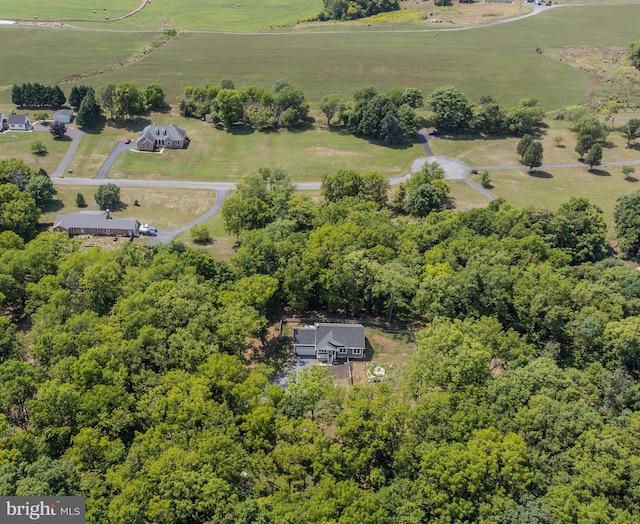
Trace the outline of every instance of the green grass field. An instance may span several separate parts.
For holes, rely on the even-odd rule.
[[[93,28],[116,29],[156,30],[165,27],[176,27],[182,29],[216,31],[261,31],[291,25],[298,21],[319,13],[322,9],[322,2],[318,0],[243,0],[238,1],[224,0],[176,0],[169,2],[154,1],[147,4],[142,11],[126,19],[109,23],[105,22],[105,17],[114,18],[119,17],[136,9],[140,4],[140,0],[115,0],[108,2],[89,2],[85,0],[71,0],[63,2],[48,0],[22,0],[18,2],[0,0],[0,11],[2,18],[32,20],[37,16],[39,20],[51,20],[74,21],[74,25]]]
[[[491,172],[491,179],[494,187],[490,190],[498,196],[504,198],[513,204],[522,207],[529,206],[554,210],[572,197],[583,197],[602,208],[606,219],[610,224],[616,201],[622,195],[640,190],[640,185],[637,180],[629,181],[624,179],[621,166],[610,166],[597,168],[593,173],[589,173],[587,166],[583,168],[571,168],[555,169],[551,172],[539,170],[529,174],[527,168],[519,170],[498,170]]]
[[[196,217],[203,214],[212,207],[216,199],[215,192],[204,190],[137,188],[121,188],[121,199],[126,207],[114,213],[115,218],[136,218],[142,223],[151,223],[160,229],[178,227],[188,223]],[[40,221],[44,223],[52,223],[56,215],[75,213],[85,210],[99,210],[94,198],[96,187],[57,185],[57,194],[53,205],[45,209]],[[86,208],[81,209],[76,206],[75,200],[77,193],[82,193],[87,204]],[[134,200],[138,200],[139,206],[134,205]]]
[[[112,0],[108,1],[66,0],[64,2],[47,0],[22,0],[15,2],[8,0],[0,0],[0,12],[3,19],[21,19],[32,20],[36,17],[40,20],[48,19],[61,20],[104,20],[107,16],[111,18],[121,16],[137,8],[140,4],[140,0]]]
[[[22,159],[26,164],[34,170],[44,169],[47,173],[51,173],[56,169],[69,147],[69,141],[61,140],[54,140],[50,133],[38,132],[13,132],[8,130],[0,133],[0,159],[15,157]],[[42,156],[34,155],[31,151],[31,147],[36,141],[40,141],[48,149],[48,154]]]
[[[498,165],[502,166],[519,165],[520,158],[516,151],[519,137],[480,137],[476,135],[464,135],[449,139],[433,139],[429,142],[434,154],[456,158],[472,166]],[[566,164],[578,162],[578,154],[574,151],[577,142],[576,134],[568,129],[569,123],[565,123],[565,128],[547,129],[542,136],[535,138],[543,144],[544,154],[543,164]],[[614,161],[624,161],[640,159],[640,144],[634,144],[630,147],[626,147],[626,141],[619,132],[614,131],[608,134],[607,142],[603,148],[603,163]],[[562,137],[561,145],[556,146],[555,137]]]
[[[427,93],[436,86],[455,85],[476,101],[482,94],[490,94],[503,105],[511,105],[524,97],[537,97],[547,110],[579,102],[587,91],[587,76],[579,70],[535,52],[536,48],[588,45],[625,45],[637,38],[637,5],[555,8],[535,17],[498,26],[451,32],[412,32],[346,31],[331,34],[317,33],[265,34],[260,35],[192,33],[187,35],[123,68],[117,64],[138,52],[154,38],[150,33],[89,33],[81,31],[52,31],[0,27],[0,37],[13,45],[0,47],[0,62],[18,65],[3,71],[3,83],[31,81],[52,82],[67,78],[74,73],[88,73],[113,66],[113,70],[78,80],[98,87],[106,82],[134,81],[142,86],[152,82],[161,82],[172,103],[185,86],[219,82],[223,78],[231,78],[240,87],[251,85],[271,86],[278,79],[287,78],[300,86],[309,100],[316,103],[325,95],[335,93],[347,99],[359,86],[375,84],[382,92],[396,86],[414,86]],[[0,103],[9,99],[7,90],[0,98]]]
[[[269,133],[254,132],[238,135],[217,129],[213,126],[199,121],[178,118],[175,123],[186,128],[191,141],[188,149],[182,150],[165,149],[161,154],[150,154],[131,151],[120,157],[109,174],[109,178],[116,178],[237,182],[243,175],[256,170],[260,167],[283,167],[294,182],[319,181],[323,174],[333,172],[339,169],[356,169],[362,172],[376,170],[387,176],[398,176],[408,172],[413,160],[423,154],[422,146],[414,144],[396,148],[380,146],[341,131],[329,131],[318,128],[301,131],[282,131]]]

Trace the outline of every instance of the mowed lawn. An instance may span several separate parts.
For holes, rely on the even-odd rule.
[[[439,138],[430,140],[430,146],[435,155],[455,157],[471,166],[517,166],[520,162],[520,157],[517,153],[517,148],[520,138],[515,136],[489,137],[483,137],[475,135],[453,137],[455,138]],[[565,127],[564,129],[546,129],[543,134],[535,139],[541,142],[543,146],[543,164],[571,164],[579,161],[575,148],[577,143],[576,134]],[[606,144],[603,148],[603,163],[618,161],[640,160],[640,144],[634,144],[630,147],[626,147],[626,141],[618,131],[609,132]],[[562,138],[558,146],[555,140],[556,136]]]
[[[283,167],[294,182],[320,181],[323,174],[331,173],[339,169],[354,169],[361,172],[378,171],[388,177],[406,174],[414,160],[425,153],[420,144],[415,143],[397,147],[382,146],[361,138],[357,138],[341,130],[332,130],[316,127],[301,131],[255,132],[227,132],[197,120],[180,119],[174,123],[186,128],[191,141],[187,149],[179,150],[164,149],[162,153],[145,153],[130,151],[121,156],[110,171],[109,178],[238,182],[243,175],[263,167]]]
[[[0,134],[0,160],[15,157],[22,159],[31,169],[36,170],[43,169],[50,174],[55,170],[61,161],[69,147],[70,140],[54,140],[50,133],[38,132],[19,132],[6,130]],[[31,152],[31,146],[39,140],[48,150],[47,155],[36,155]]]
[[[530,174],[527,168],[516,170],[497,170],[491,173],[491,180],[494,187],[489,190],[496,195],[504,198],[513,204],[522,207],[530,206],[552,210],[556,210],[559,206],[573,197],[584,197],[601,208],[610,227],[616,202],[620,196],[640,190],[640,185],[637,177],[629,181],[624,179],[621,166],[610,166],[596,168],[593,173],[588,172],[588,166],[582,168],[566,168],[550,170],[535,170]]]

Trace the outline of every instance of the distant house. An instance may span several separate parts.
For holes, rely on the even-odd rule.
[[[184,148],[188,142],[186,131],[178,127],[174,124],[167,126],[161,126],[156,124],[152,124],[144,128],[136,142],[137,149],[143,151],[153,151],[158,148],[164,148],[177,149]]]
[[[0,115],[0,132],[1,132],[8,128],[8,124],[5,117],[1,112]]]
[[[67,232],[70,236],[84,234],[99,236],[139,236],[139,230],[140,224],[136,219],[112,218],[109,211],[86,211],[74,214],[56,216],[52,230],[57,232],[62,231]]]
[[[27,114],[12,114],[8,116],[7,121],[8,129],[12,130],[16,130],[29,131],[33,127],[30,122]]]
[[[74,114],[73,110],[69,109],[62,109],[57,111],[56,111],[53,117],[54,122],[58,122],[68,124],[72,122],[74,118]]]
[[[360,324],[317,323],[310,327],[294,328],[293,339],[294,353],[299,356],[312,356],[323,362],[333,364],[336,360],[349,359],[361,359],[365,357],[365,342],[364,327]]]

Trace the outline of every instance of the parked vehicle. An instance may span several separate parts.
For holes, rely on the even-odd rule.
[[[139,231],[141,235],[146,236],[157,236],[157,230],[155,226],[151,226],[147,224],[146,224],[139,226]]]

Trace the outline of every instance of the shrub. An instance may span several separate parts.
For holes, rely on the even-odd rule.
[[[48,150],[46,146],[39,140],[38,140],[32,144],[31,148],[31,152],[35,155],[40,156],[44,156],[48,154]]]
[[[205,244],[210,243],[212,239],[209,231],[206,225],[195,225],[190,231],[192,241],[197,244]]]

